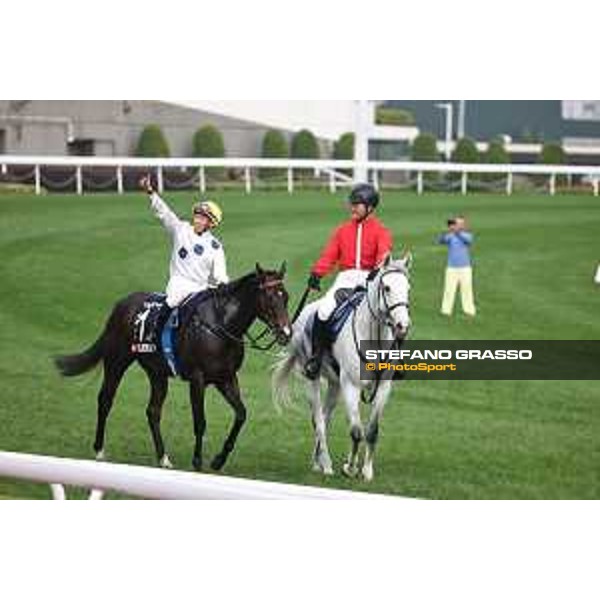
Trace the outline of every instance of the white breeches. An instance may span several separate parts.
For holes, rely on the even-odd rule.
[[[354,288],[360,285],[365,285],[369,271],[353,269],[339,272],[334,282],[327,292],[319,301],[318,316],[321,321],[327,320],[336,306],[335,293],[338,289],[345,288]]]

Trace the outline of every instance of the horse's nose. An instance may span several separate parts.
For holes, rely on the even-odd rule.
[[[395,327],[395,333],[396,337],[401,339],[405,337],[408,333],[409,327],[410,326],[408,323],[405,325],[401,323],[397,323]]]
[[[290,326],[286,324],[279,329],[279,333],[277,337],[280,344],[284,345],[288,343],[291,339],[292,335],[292,330]]]

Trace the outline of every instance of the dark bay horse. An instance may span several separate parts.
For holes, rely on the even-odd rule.
[[[235,418],[221,451],[212,459],[211,468],[218,470],[222,468],[233,448],[246,419],[246,410],[241,397],[237,375],[244,358],[244,336],[256,318],[262,320],[282,345],[291,338],[291,327],[287,311],[288,295],[283,285],[285,265],[278,271],[263,270],[257,263],[256,270],[211,292],[206,300],[194,307],[191,317],[181,324],[175,337],[182,377],[189,382],[190,399],[193,417],[195,442],[192,464],[196,470],[202,469],[202,441],[206,426],[205,413],[205,388],[214,385],[234,411]],[[106,422],[120,381],[131,364],[137,361],[150,379],[151,393],[146,413],[160,466],[171,467],[171,462],[165,450],[160,429],[162,407],[168,391],[169,368],[161,353],[137,354],[131,350],[134,339],[134,319],[152,294],[136,292],[119,301],[114,307],[99,338],[86,350],[79,354],[55,357],[55,364],[62,375],[69,377],[85,373],[102,361],[104,376],[98,396],[97,426],[94,447],[97,459],[103,458]]]

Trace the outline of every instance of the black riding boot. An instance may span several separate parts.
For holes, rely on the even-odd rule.
[[[172,310],[165,302],[158,310],[153,310],[150,316],[151,320],[150,324],[151,338],[158,347],[160,341],[160,335],[165,324]]]
[[[304,373],[307,378],[314,380],[318,377],[321,369],[324,354],[329,345],[329,338],[325,323],[317,315],[315,317],[312,332],[312,356],[309,358],[304,367]]]

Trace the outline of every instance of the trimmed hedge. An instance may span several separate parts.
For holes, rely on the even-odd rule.
[[[546,142],[543,146],[540,154],[538,158],[539,163],[547,165],[560,165],[566,163],[566,155],[561,144],[557,142]],[[558,175],[555,182],[559,185],[565,185],[568,180],[566,175]],[[543,181],[543,176],[541,176],[539,182]]]
[[[418,162],[439,162],[439,154],[437,148],[437,141],[436,137],[428,133],[421,133],[413,141],[410,150],[412,160]]]
[[[351,132],[343,133],[334,144],[333,151],[333,159],[338,160],[352,160],[354,156],[355,134]]]
[[[549,142],[544,144],[538,159],[538,162],[542,164],[556,164],[558,165],[566,163],[566,155],[560,143],[553,142]]]
[[[401,126],[411,126],[415,124],[415,119],[413,115],[410,111],[404,109],[389,107],[383,107],[381,106],[376,108],[375,115],[375,123],[378,125]]]
[[[320,155],[317,139],[311,131],[304,129],[299,131],[293,136],[291,146],[291,154],[292,158],[303,159],[318,159]]]
[[[482,156],[482,162],[490,164],[507,164],[511,162],[510,154],[506,150],[503,141],[500,139],[494,139],[489,143],[488,148]],[[504,180],[507,175],[495,173],[488,173],[480,175],[483,180],[492,182]]]
[[[285,137],[280,131],[273,129],[266,131],[262,143],[261,156],[264,158],[289,158],[289,148],[288,143]],[[265,168],[260,170],[260,177],[266,179],[271,179],[282,175],[283,173],[281,169],[275,169]]]
[[[479,152],[474,141],[470,138],[461,138],[457,143],[451,158],[452,162],[472,164],[479,162]]]
[[[293,136],[291,146],[291,157],[297,159],[318,159],[320,155],[317,139],[311,131],[304,129],[299,131]],[[313,172],[309,169],[299,169],[295,171],[301,177],[310,177]]]
[[[138,140],[137,148],[135,152],[136,156],[155,158],[169,157],[170,153],[169,146],[161,128],[158,125],[152,124],[145,127],[142,131]]]
[[[193,137],[192,144],[192,153],[193,157],[206,158],[221,158],[225,157],[225,146],[222,134],[218,128],[210,123],[197,129]],[[224,179],[224,169],[220,167],[211,167],[206,169],[206,175],[212,179]]]

